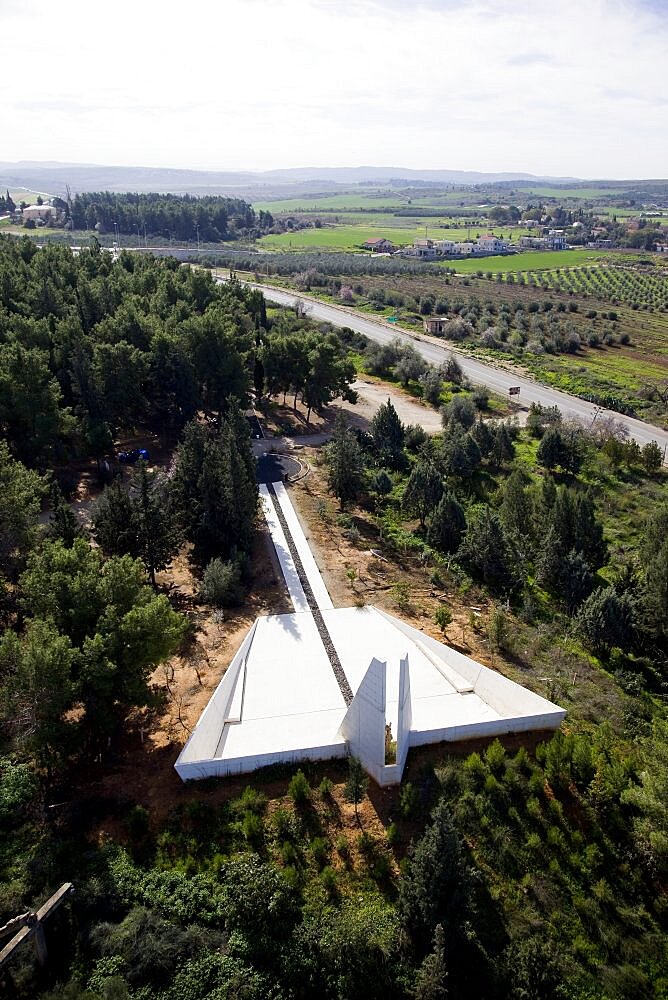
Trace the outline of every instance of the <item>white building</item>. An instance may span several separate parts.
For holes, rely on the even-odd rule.
[[[557,729],[566,714],[561,708],[375,607],[334,608],[284,486],[277,483],[261,487],[262,504],[281,568],[295,609],[293,613],[258,617],[231,663],[174,766],[183,780],[248,773],[266,765],[356,756],[380,786],[399,783],[410,747],[520,732]]]
[[[507,252],[509,245],[508,241],[499,238],[490,233],[476,239],[475,250],[477,253],[490,254],[499,254]]]
[[[54,206],[45,204],[39,205],[34,204],[26,207],[22,212],[22,221],[30,220],[37,221],[37,220],[50,221],[57,215],[57,211]]]
[[[452,256],[455,252],[455,242],[450,240],[436,240],[434,243],[434,249],[439,256]]]

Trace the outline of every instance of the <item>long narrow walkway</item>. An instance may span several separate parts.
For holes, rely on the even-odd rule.
[[[267,520],[284,576],[297,611],[302,609],[297,607],[293,593],[299,597],[299,590],[295,587],[294,574],[296,574],[301,592],[304,596],[307,604],[307,609],[311,612],[340,690],[347,707],[352,702],[353,694],[328,630],[322,615],[322,610],[332,609],[332,604],[300,526],[290,500],[281,484],[266,483],[267,498],[271,506]],[[307,560],[312,562],[311,572],[312,586],[293,534],[293,529],[301,544],[300,546]],[[280,534],[272,529],[272,510],[276,516],[280,529]],[[325,606],[321,608],[314,592],[315,587]],[[283,543],[287,546],[289,559],[285,558]],[[292,528],[288,521],[288,516],[293,523]]]

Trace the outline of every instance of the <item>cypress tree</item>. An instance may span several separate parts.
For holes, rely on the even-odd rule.
[[[338,415],[333,438],[327,449],[327,478],[330,491],[338,498],[341,508],[345,507],[346,503],[357,498],[362,488],[364,476],[364,466],[362,449],[342,414]]]
[[[403,459],[404,427],[389,397],[387,403],[381,405],[372,419],[370,431],[373,439],[379,464],[395,468],[401,466]]]
[[[50,538],[61,539],[67,547],[71,547],[75,539],[83,533],[79,522],[70,505],[66,500],[58,484],[54,481],[50,491],[51,515],[47,533]]]
[[[426,517],[434,508],[443,494],[443,486],[441,478],[433,464],[428,458],[420,457],[413,467],[404,492],[402,503],[404,510],[413,515],[419,517],[421,528],[424,529]]]
[[[459,547],[466,528],[466,519],[464,510],[452,493],[446,493],[441,499],[434,510],[428,524],[427,539],[429,545],[444,553],[448,554],[456,552]]]

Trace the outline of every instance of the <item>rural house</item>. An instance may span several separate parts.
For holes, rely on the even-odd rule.
[[[393,244],[389,240],[381,238],[376,239],[368,239],[363,245],[364,249],[372,252],[383,253],[390,253],[394,252],[395,248]]]

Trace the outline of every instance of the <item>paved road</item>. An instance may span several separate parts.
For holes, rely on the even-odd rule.
[[[631,435],[641,446],[655,440],[668,455],[668,432],[640,420],[600,408],[593,404],[520,375],[470,357],[455,347],[443,346],[429,338],[416,336],[407,331],[376,320],[354,310],[325,303],[305,295],[259,284],[249,283],[263,292],[267,299],[280,305],[292,306],[297,299],[303,303],[312,318],[329,322],[337,326],[347,326],[379,343],[386,343],[396,337],[411,342],[427,361],[438,366],[449,353],[456,355],[464,373],[473,383],[485,385],[505,397],[511,386],[520,386],[519,402],[527,408],[532,402],[559,407],[563,414],[573,416],[590,423],[607,415],[625,425]]]

